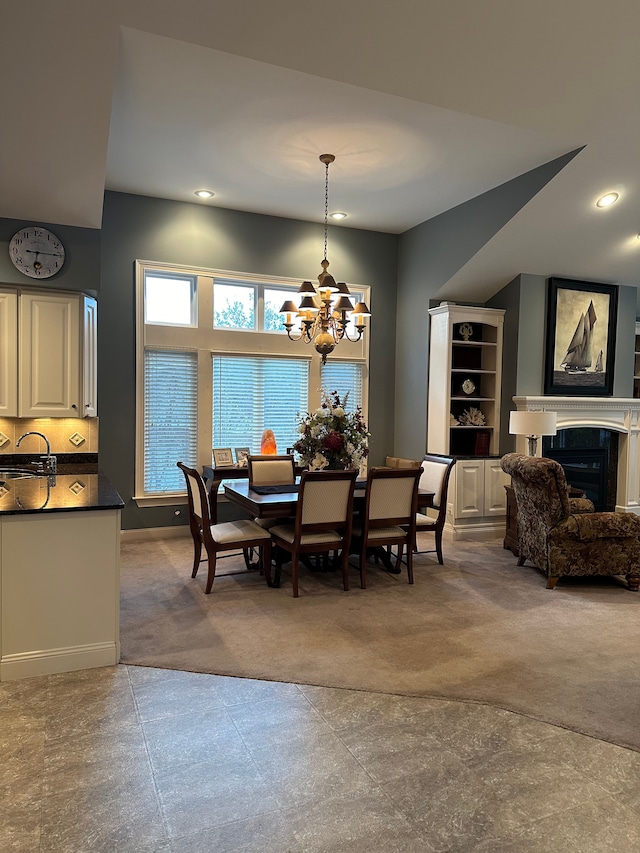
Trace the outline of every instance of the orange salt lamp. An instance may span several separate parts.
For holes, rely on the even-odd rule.
[[[263,432],[261,441],[260,452],[263,455],[277,455],[277,449],[275,435],[271,429],[265,429]]]

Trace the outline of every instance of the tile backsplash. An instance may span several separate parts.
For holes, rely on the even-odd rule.
[[[37,436],[28,436],[21,442],[20,447],[16,449],[16,442],[22,434],[31,431],[40,432],[47,436],[53,454],[85,453],[98,454],[98,418],[42,418],[36,419],[14,418],[0,418],[0,455],[22,453],[27,454],[46,453],[46,448],[43,440]]]

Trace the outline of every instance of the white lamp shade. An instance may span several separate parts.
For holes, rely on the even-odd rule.
[[[510,411],[509,434],[532,436],[548,435],[556,435],[557,431],[557,412],[535,411]]]

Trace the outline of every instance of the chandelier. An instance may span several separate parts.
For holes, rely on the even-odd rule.
[[[329,165],[335,161],[335,156],[331,154],[323,154],[318,158],[325,166],[324,250],[324,257],[321,263],[322,270],[318,277],[318,289],[309,281],[304,281],[297,291],[302,297],[298,306],[291,299],[284,302],[279,313],[284,314],[283,324],[289,338],[294,341],[302,340],[306,343],[313,343],[324,364],[328,356],[343,338],[355,343],[360,340],[365,330],[365,318],[371,315],[366,303],[360,301],[354,307],[347,285],[343,282],[336,283],[332,275],[328,272],[329,262],[327,258],[328,216],[328,179]],[[300,322],[294,329],[294,318]],[[353,331],[348,328],[353,321]]]

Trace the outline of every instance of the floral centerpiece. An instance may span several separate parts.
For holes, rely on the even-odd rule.
[[[300,419],[298,430],[300,437],[293,445],[294,451],[299,454],[301,464],[311,470],[320,470],[326,468],[354,468],[359,470],[369,451],[368,443],[370,436],[360,407],[350,414],[346,410],[349,392],[341,399],[337,391],[328,392],[322,389],[322,405],[314,413],[308,413]]]

